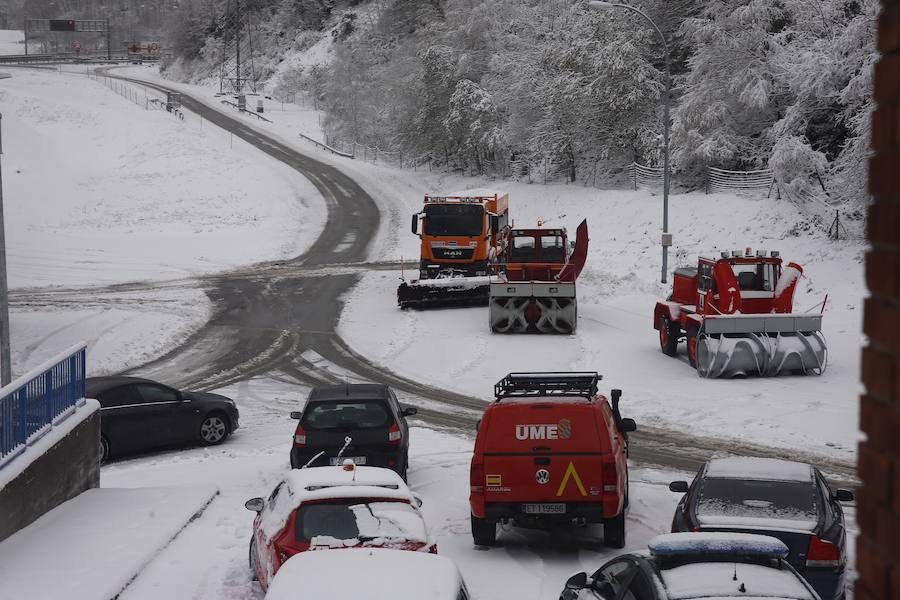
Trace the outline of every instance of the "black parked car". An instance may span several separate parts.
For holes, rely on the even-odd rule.
[[[787,560],[812,586],[823,600],[841,599],[845,596],[846,538],[843,512],[840,502],[853,501],[853,493],[843,489],[832,491],[819,470],[808,464],[782,460],[741,457],[711,459],[700,470],[690,486],[684,481],[676,481],[669,484],[670,491],[685,493],[676,509],[672,525],[672,532],[701,531],[724,531],[762,534],[775,537],[784,542],[790,551]]]
[[[150,380],[131,377],[114,376],[110,377],[94,377],[86,379],[86,396],[98,400],[101,405],[101,462],[110,457],[167,446],[191,443],[214,445],[223,442],[239,425],[239,412],[233,400],[217,394],[198,392],[183,392]]]
[[[295,433],[290,458],[292,468],[301,468],[318,454],[324,452],[312,465],[317,466],[335,464],[344,459],[352,459],[358,465],[384,467],[396,471],[405,481],[408,463],[408,428],[406,417],[416,414],[417,408],[401,407],[394,393],[388,386],[379,384],[340,384],[319,386],[312,389],[302,412],[292,412],[291,417],[299,420]]]

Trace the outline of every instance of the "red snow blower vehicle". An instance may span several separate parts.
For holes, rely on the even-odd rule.
[[[577,320],[577,303],[575,282],[586,261],[588,242],[586,219],[577,227],[575,247],[570,247],[565,228],[543,229],[512,229],[498,267],[498,278],[490,283],[489,319],[491,330],[497,333],[512,333],[527,332],[568,334],[575,331]]]
[[[793,297],[797,282],[803,272],[799,265],[791,263],[784,267],[778,252],[753,252],[748,247],[745,252],[722,252],[720,258],[700,257],[696,268],[680,268],[675,271],[672,293],[667,301],[657,303],[654,312],[654,328],[658,330],[661,349],[668,356],[676,357],[679,340],[686,340],[689,362],[702,377],[728,377],[752,375],[773,376],[783,373],[820,374],[826,369],[827,347],[821,331],[823,304],[819,313],[793,313]]]

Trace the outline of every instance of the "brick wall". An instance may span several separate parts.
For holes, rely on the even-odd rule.
[[[857,565],[860,577],[856,584],[855,597],[860,600],[900,599],[900,0],[882,0],[884,10],[879,22],[878,47],[882,55],[876,67],[874,92],[877,108],[873,118],[872,144],[875,154],[870,163],[870,190],[875,200],[868,213],[868,232],[871,248],[866,261],[866,278],[871,297],[865,304],[864,331],[870,338],[869,346],[863,349],[862,374],[866,392],[861,401],[860,424],[868,439],[859,446],[858,470],[864,486],[858,491],[857,516],[861,531],[857,544]]]

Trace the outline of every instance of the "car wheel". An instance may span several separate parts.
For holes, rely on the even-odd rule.
[[[669,318],[664,315],[660,317],[659,328],[659,339],[662,352],[667,356],[674,357],[677,353],[678,341],[680,334],[680,326],[676,323],[672,323]]]
[[[248,559],[249,565],[251,572],[251,581],[258,581],[257,567],[256,548],[256,540],[254,535],[251,539],[249,547],[249,555]]]
[[[108,460],[109,456],[109,442],[105,436],[101,435],[99,444],[100,450],[100,457],[99,461],[101,465]]]
[[[200,441],[205,445],[215,445],[221,443],[228,436],[229,430],[227,419],[220,413],[211,413],[206,416],[200,425],[199,432]]]
[[[484,546],[493,546],[496,542],[496,524],[472,515],[471,516],[471,527],[473,540],[475,545]]]
[[[604,544],[609,547],[614,548],[623,548],[625,545],[625,516],[624,511],[617,516],[604,521]]]

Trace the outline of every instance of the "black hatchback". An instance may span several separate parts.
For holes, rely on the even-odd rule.
[[[833,492],[819,470],[809,464],[767,458],[729,457],[709,460],[699,471],[692,483],[676,481],[669,484],[670,491],[685,493],[677,506],[672,525],[672,532],[704,531],[724,531],[767,535],[780,539],[789,549],[788,561],[809,583],[824,600],[840,599],[845,596],[846,548],[846,535],[843,512],[840,502],[853,501],[853,492],[841,488]]]
[[[221,395],[209,393],[180,391],[148,379],[119,376],[86,378],[86,396],[99,400],[101,407],[101,462],[111,457],[163,447],[193,443],[212,445],[222,443],[239,425],[239,412],[233,400]]]
[[[345,459],[351,459],[358,465],[390,468],[406,480],[409,446],[407,416],[416,415],[417,409],[413,407],[402,407],[391,389],[386,385],[366,383],[317,386],[311,390],[303,411],[291,412],[291,417],[298,420],[290,456],[291,468],[301,468],[312,460],[312,466],[334,465]]]

